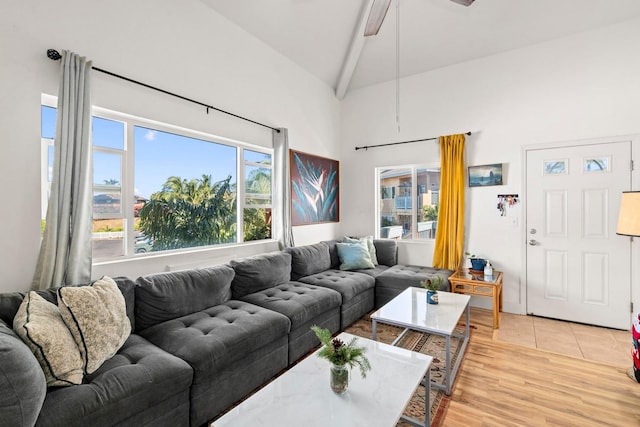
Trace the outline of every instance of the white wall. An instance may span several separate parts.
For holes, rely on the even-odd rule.
[[[490,258],[496,268],[504,271],[504,302],[506,311],[524,313],[523,253],[525,236],[523,232],[521,206],[508,209],[508,217],[500,217],[496,208],[497,194],[512,193],[523,195],[522,151],[524,146],[551,142],[633,134],[640,133],[640,19],[625,23],[401,79],[400,96],[400,133],[395,122],[395,81],[350,92],[342,104],[342,190],[343,210],[342,231],[346,234],[361,235],[373,233],[376,214],[374,207],[374,167],[411,164],[440,158],[436,143],[426,142],[355,152],[354,147],[472,131],[473,135],[467,138],[467,165],[502,163],[506,166],[503,186],[466,189],[466,248]],[[400,246],[400,261],[431,265],[433,244],[410,242]],[[640,285],[637,272],[634,279],[634,303],[639,304]],[[633,263],[640,265],[637,251]],[[635,187],[640,184],[635,171]],[[485,300],[474,303],[487,306]]]
[[[46,58],[46,48],[68,49],[92,59],[96,66],[184,95],[273,126],[288,128],[291,148],[332,158],[339,158],[340,106],[328,86],[196,0],[142,0],[138,1],[58,0],[48,1],[25,0],[5,3],[0,14],[0,143],[0,179],[4,185],[4,207],[0,212],[0,222],[3,226],[0,244],[0,292],[29,289],[40,244],[40,93],[57,94],[59,64]],[[202,108],[93,72],[93,105],[264,146],[271,146],[271,132],[213,112],[207,116]],[[94,267],[94,277],[104,274],[132,276],[166,270],[168,266],[192,266],[200,262],[222,262],[229,258],[278,249],[274,242],[237,248],[202,251],[176,256],[151,256],[143,261],[107,263]],[[296,244],[304,244],[337,237],[341,226],[337,224],[293,228]]]

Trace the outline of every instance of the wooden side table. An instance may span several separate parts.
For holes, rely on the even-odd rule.
[[[472,295],[491,297],[493,306],[493,325],[494,329],[499,328],[499,313],[502,309],[502,281],[503,273],[494,269],[492,278],[485,278],[484,274],[480,272],[477,273],[468,271],[468,269],[462,269],[457,271],[447,279],[451,282],[451,292]]]

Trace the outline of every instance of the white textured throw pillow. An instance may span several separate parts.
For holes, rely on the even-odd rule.
[[[13,327],[15,331],[33,352],[41,366],[45,375],[47,386],[66,386],[83,383],[83,361],[75,341],[62,318],[57,306],[51,303],[33,291],[25,296],[14,318]]]
[[[63,319],[75,340],[85,363],[85,372],[90,374],[99,368],[105,361],[114,356],[127,339],[131,331],[131,325],[126,313],[126,304],[123,296],[113,279],[106,276],[88,286],[70,287],[62,287],[58,289],[58,305]]]

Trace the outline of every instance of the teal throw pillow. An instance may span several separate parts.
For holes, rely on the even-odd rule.
[[[360,238],[354,238],[346,236],[341,240],[345,243],[350,243],[365,242],[370,256],[371,261],[375,266],[379,264],[377,259],[377,255],[374,243],[373,242],[373,236],[368,236]]]
[[[340,268],[342,270],[347,270],[370,269],[375,267],[371,261],[368,249],[365,242],[359,242],[355,243],[336,243],[339,258],[341,263]]]

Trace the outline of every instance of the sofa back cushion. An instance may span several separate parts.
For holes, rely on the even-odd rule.
[[[373,242],[376,250],[376,254],[377,258],[379,264],[389,266],[393,266],[397,264],[397,244],[395,240],[389,239],[374,239]]]
[[[2,425],[13,426],[34,426],[43,404],[47,390],[45,377],[41,368],[33,353],[5,322],[0,320],[0,375],[0,417]]]
[[[283,250],[291,255],[291,280],[297,280],[302,277],[313,275],[332,268],[332,263],[330,255],[329,246],[328,242],[322,242],[304,246],[286,248]]]
[[[276,285],[290,281],[291,273],[291,262],[292,258],[290,254],[285,252],[273,252],[235,260],[230,261],[230,265],[235,270],[235,276],[232,285],[232,298],[238,299],[246,295],[276,286]]]
[[[167,273],[159,273],[140,277],[136,280],[135,295],[135,319],[136,330],[140,331],[157,324],[227,302],[231,297],[231,282],[234,276],[234,270],[227,266],[216,266],[211,268],[196,269]]]

